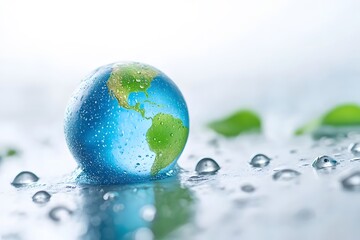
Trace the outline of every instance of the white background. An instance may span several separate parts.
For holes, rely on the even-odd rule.
[[[30,1],[0,0],[0,121],[24,120],[28,123],[46,123],[50,121],[61,121],[68,98],[81,79],[98,66],[125,60],[144,62],[159,68],[174,80],[183,92],[188,103],[193,126],[202,126],[209,120],[220,117],[238,108],[254,108],[266,119],[265,128],[269,134],[289,133],[298,125],[315,115],[319,115],[337,103],[353,101],[360,102],[359,90],[360,82],[360,1],[286,1],[282,0],[228,1],[193,0],[173,1],[148,0],[104,1]]]

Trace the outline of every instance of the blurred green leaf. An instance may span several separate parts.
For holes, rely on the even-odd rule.
[[[321,126],[321,119],[315,119],[310,122],[299,128],[295,131],[295,135],[301,135],[313,132],[314,131],[320,126]]]
[[[322,125],[334,126],[336,127],[341,126],[339,127],[346,126],[359,126],[360,124],[360,106],[355,104],[347,104],[345,105],[341,105],[336,107],[325,114],[322,120]]]
[[[17,149],[13,148],[1,148],[0,151],[0,162],[8,157],[16,156],[20,154],[20,153]]]
[[[339,133],[339,130],[335,128],[342,128],[347,131],[351,130],[351,127],[360,127],[360,106],[356,104],[344,104],[336,107],[332,109],[326,113],[320,118],[312,121],[306,124],[295,131],[295,135],[301,135],[305,134],[310,133],[318,135],[322,132],[327,132],[327,136],[331,132],[331,128],[334,128],[333,132]]]
[[[19,154],[19,151],[15,149],[11,148],[7,150],[6,155],[8,157],[14,156]]]
[[[216,132],[226,137],[234,137],[240,134],[248,132],[261,132],[261,120],[257,114],[250,110],[240,110],[223,119],[212,122],[207,126]]]

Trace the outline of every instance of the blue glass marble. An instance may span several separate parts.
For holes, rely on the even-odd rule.
[[[65,137],[70,150],[82,171],[78,178],[79,182],[93,184],[109,184],[141,182],[173,175],[177,172],[176,163],[185,145],[188,136],[189,126],[188,110],[183,96],[175,84],[165,74],[153,67],[140,63],[126,62],[124,63],[114,63],[99,68],[83,80],[71,99],[68,105],[65,116]]]

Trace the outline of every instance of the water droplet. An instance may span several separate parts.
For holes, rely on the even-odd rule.
[[[122,204],[115,204],[113,207],[113,211],[116,212],[122,211],[124,209],[124,205]]]
[[[353,173],[341,180],[342,185],[345,189],[350,190],[360,190],[360,171],[357,171]]]
[[[220,167],[216,161],[210,158],[202,158],[197,164],[195,170],[199,174],[213,174],[217,172],[220,168]]]
[[[134,240],[152,240],[154,239],[154,235],[152,231],[151,230],[151,229],[144,227],[142,228],[137,229],[135,233],[134,234]]]
[[[169,171],[165,174],[168,176],[173,176],[173,175],[175,172],[173,169]]]
[[[100,225],[101,223],[101,218],[98,216],[94,216],[89,219],[91,221],[89,221],[92,226],[96,227]]]
[[[217,140],[216,138],[211,140],[207,143],[211,146],[217,148],[219,148],[219,143],[218,139]]]
[[[16,176],[11,184],[16,187],[22,187],[38,181],[40,179],[33,173],[28,171],[25,171],[21,172]]]
[[[241,190],[245,192],[250,193],[255,191],[255,187],[249,184],[248,184],[241,186]]]
[[[354,143],[350,145],[350,151],[353,155],[358,156],[360,156],[360,143]]]
[[[73,213],[74,212],[66,207],[62,206],[57,206],[59,207],[56,207],[51,210],[50,209],[49,215],[50,219],[51,219],[56,222],[62,222],[68,220]]]
[[[334,167],[339,163],[336,160],[328,156],[324,155],[325,156],[321,156],[317,158],[316,158],[312,164],[313,167],[317,169],[329,168],[330,167]]]
[[[276,181],[290,181],[297,178],[297,177],[302,174],[297,171],[290,169],[283,169],[278,171],[273,175],[273,179]]]
[[[143,207],[140,212],[142,218],[146,221],[150,222],[154,220],[156,212],[156,210],[155,206],[151,205],[147,205]]]
[[[310,209],[302,209],[296,213],[295,216],[296,219],[302,221],[307,221],[313,218],[315,215],[314,211],[313,211]]]
[[[50,200],[51,196],[48,192],[44,191],[39,191],[35,193],[32,198],[33,202],[41,204],[48,202]]]
[[[110,192],[106,192],[103,196],[103,198],[105,201],[112,200],[116,199],[119,195],[119,193],[114,191],[108,191]]]
[[[254,167],[261,168],[267,166],[270,162],[271,159],[265,155],[263,154],[258,154],[256,155],[251,159],[250,164],[251,165]]]

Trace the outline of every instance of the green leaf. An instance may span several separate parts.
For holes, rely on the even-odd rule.
[[[8,149],[6,153],[6,156],[9,157],[14,156],[19,154],[18,150],[14,149]]]
[[[337,107],[336,107],[324,115],[323,119],[322,120],[322,125],[334,126],[336,127],[341,126],[339,127],[348,126],[360,126],[360,106],[355,104],[348,104],[344,105],[341,105]]]
[[[212,122],[208,125],[209,128],[222,135],[226,137],[234,137],[240,134],[248,132],[261,132],[261,120],[257,114],[250,110],[240,110],[227,117],[223,119]]]
[[[19,155],[20,154],[19,150],[18,150],[14,148],[9,148],[5,149],[1,149],[0,152],[0,157],[7,158],[5,157],[10,157]]]
[[[356,104],[344,104],[336,107],[332,109],[326,113],[321,117],[310,122],[301,127],[295,131],[295,135],[301,135],[309,133],[316,134],[318,135],[323,132],[326,132],[326,135],[331,135],[330,132],[339,133],[339,128],[349,131],[353,127],[360,127],[360,106]]]

